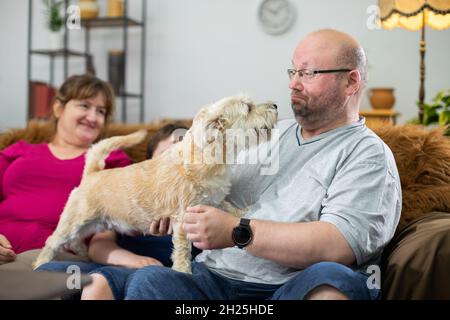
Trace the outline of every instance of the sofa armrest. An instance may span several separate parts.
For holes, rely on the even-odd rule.
[[[431,212],[409,223],[397,234],[383,253],[382,270],[382,293],[384,299],[450,299],[450,213],[446,212]]]

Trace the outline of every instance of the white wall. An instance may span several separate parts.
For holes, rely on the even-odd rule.
[[[402,115],[399,119],[402,123],[416,116],[419,81],[419,33],[401,29],[391,30],[369,30],[366,25],[368,17],[366,10],[369,5],[376,4],[377,0],[290,0],[297,7],[297,22],[292,30],[280,36],[272,36],[264,34],[257,20],[258,6],[263,0],[148,0],[146,115],[147,121],[165,118],[191,118],[200,106],[225,96],[243,91],[249,93],[257,101],[270,99],[278,104],[281,118],[291,117],[286,69],[290,64],[292,52],[300,38],[316,29],[328,27],[339,29],[355,36],[367,50],[370,66],[368,87],[385,86],[394,87],[397,100],[395,107]],[[26,52],[27,30],[27,0],[0,0],[0,118],[0,129],[24,125],[26,113]],[[450,88],[450,29],[439,31],[427,29],[426,82],[426,100],[430,99],[440,90]],[[121,48],[120,32],[112,30],[97,30],[92,35],[93,48],[97,70],[100,77],[106,77],[106,56],[108,47]],[[130,41],[130,67],[128,75],[130,82],[129,90],[134,92],[138,88],[139,50],[139,30],[132,30]],[[34,47],[45,47],[47,39],[46,32],[42,27],[41,9],[36,7],[34,29]],[[33,58],[33,76],[45,80],[47,76],[48,61],[43,58]],[[83,31],[71,31],[71,47],[80,50],[84,48]],[[71,73],[83,70],[84,62],[76,57],[71,64]],[[140,0],[131,0],[131,14],[139,18]],[[137,121],[137,103],[130,105],[129,117],[131,122]],[[369,104],[365,96],[362,108],[368,108]],[[99,0],[104,12],[105,3]]]
[[[23,126],[25,122],[27,106],[26,62],[27,40],[27,1],[23,0],[18,1],[4,0],[0,0],[0,130],[10,127]]]

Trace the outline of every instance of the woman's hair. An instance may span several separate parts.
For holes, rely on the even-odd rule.
[[[158,130],[150,139],[147,146],[147,156],[146,154],[147,159],[148,159],[152,158],[153,154],[157,147],[160,141],[164,140],[171,136],[174,131],[178,129],[183,129],[187,130],[188,128],[182,124],[178,124],[174,123],[175,124],[168,124]]]
[[[115,96],[112,87],[106,82],[92,75],[85,74],[87,75],[75,75],[70,77],[65,81],[57,92],[55,99],[65,106],[70,100],[75,99],[77,100],[93,98],[99,93],[103,94],[105,101],[106,114],[105,115],[105,123],[109,120],[115,109]]]

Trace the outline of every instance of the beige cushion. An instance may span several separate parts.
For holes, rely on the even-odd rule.
[[[0,270],[0,300],[30,300],[55,299],[74,290],[78,289],[69,289],[68,284],[68,279],[70,284],[74,283],[68,277],[73,275],[64,273],[44,272],[39,272],[20,270]],[[88,276],[80,274],[80,288],[90,283],[92,279]]]
[[[15,261],[1,265],[0,266],[0,271],[7,270],[17,270],[32,271],[32,264],[36,259],[42,249],[34,249],[18,254]],[[91,261],[87,257],[83,257],[77,256],[67,252],[62,251],[57,254],[54,260],[57,261]]]
[[[73,274],[59,273],[36,272],[32,271],[32,263],[41,251],[41,249],[35,249],[18,254],[14,262],[0,265],[0,300],[5,299],[18,299],[22,300],[37,299],[55,299],[65,295],[69,296],[79,294],[79,289],[69,289],[66,284],[69,276]],[[80,257],[66,252],[59,252],[55,259],[61,261],[88,261],[87,258]],[[81,275],[80,280],[81,287],[91,282],[90,276]]]

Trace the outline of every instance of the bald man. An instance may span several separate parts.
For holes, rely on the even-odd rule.
[[[398,172],[392,153],[382,140],[366,127],[358,112],[367,71],[367,60],[364,51],[357,41],[345,33],[334,30],[320,30],[305,37],[296,47],[292,60],[292,67],[288,71],[291,94],[291,104],[295,119],[278,122],[279,171],[274,175],[260,175],[261,165],[236,165],[233,171],[232,188],[228,200],[239,208],[251,207],[242,220],[219,209],[201,204],[188,209],[182,227],[195,247],[204,250],[193,263],[193,275],[179,273],[167,268],[153,266],[140,269],[130,278],[126,299],[376,299],[380,298],[379,274],[374,273],[383,248],[393,236],[401,212],[401,190]]]

